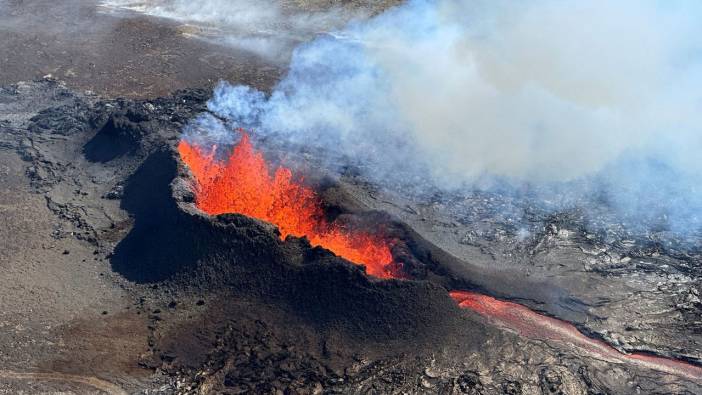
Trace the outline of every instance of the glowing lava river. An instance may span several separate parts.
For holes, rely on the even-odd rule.
[[[406,278],[398,264],[394,263],[391,251],[392,242],[377,235],[347,228],[341,224],[326,220],[321,199],[313,190],[294,178],[291,170],[281,166],[272,173],[262,154],[254,149],[248,135],[242,131],[242,137],[225,160],[215,158],[216,147],[205,150],[183,139],[178,146],[179,155],[190,170],[196,181],[195,190],[197,207],[208,214],[238,213],[266,221],[277,226],[283,239],[289,235],[308,238],[312,245],[323,247],[355,264],[364,265],[368,274],[380,278]],[[461,308],[470,310],[484,317],[493,324],[506,328],[528,338],[557,342],[574,346],[595,358],[614,363],[627,363],[696,380],[702,380],[702,367],[677,360],[637,353],[624,354],[602,341],[584,336],[573,324],[540,314],[524,306],[468,291],[453,291],[449,293]]]

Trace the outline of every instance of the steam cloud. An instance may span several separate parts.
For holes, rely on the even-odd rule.
[[[254,129],[259,135],[277,135],[301,146],[312,146],[326,151],[330,163],[365,163],[368,176],[382,182],[421,180],[435,187],[451,189],[484,187],[484,180],[501,180],[519,190],[525,186],[542,192],[544,199],[579,200],[594,196],[633,220],[662,222],[675,231],[699,231],[702,206],[702,131],[701,26],[702,5],[692,1],[602,1],[416,0],[296,48],[288,74],[268,96],[249,87],[220,84],[209,104],[210,110],[233,125]]]
[[[353,12],[339,7],[334,7],[303,13],[293,6],[277,0],[210,0],[202,1],[180,0],[149,0],[145,1],[123,0],[105,0],[102,5],[110,9],[124,9],[195,25],[209,31],[209,36],[218,42],[249,51],[273,61],[287,61],[293,46],[318,34],[343,25],[351,19],[367,16],[364,12],[357,11]]]

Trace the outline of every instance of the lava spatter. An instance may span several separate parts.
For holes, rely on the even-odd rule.
[[[215,159],[214,148],[208,151],[183,139],[177,147],[182,159],[188,166],[196,181],[196,206],[208,214],[238,213],[270,222],[279,228],[282,240],[288,236],[307,237],[313,246],[321,246],[354,263],[364,265],[368,274],[380,278],[398,278],[403,277],[398,264],[393,262],[390,241],[376,235],[346,228],[340,224],[325,219],[322,202],[316,193],[294,177],[291,169],[281,166],[272,171],[262,154],[253,147],[248,134],[242,131],[241,139],[225,160]]]

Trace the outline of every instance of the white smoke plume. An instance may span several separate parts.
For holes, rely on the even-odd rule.
[[[342,31],[314,40],[295,49],[288,73],[269,96],[245,86],[219,85],[208,107],[212,112],[236,125],[254,129],[261,135],[274,134],[301,145],[323,148],[332,161],[354,160],[368,163],[368,176],[389,182],[393,177],[407,179],[407,173],[425,171],[433,185],[444,188],[474,188],[476,181],[492,178],[518,185],[539,186],[553,194],[598,194],[614,207],[635,217],[664,217],[670,227],[698,230],[702,213],[702,158],[702,67],[702,24],[702,4],[692,1],[609,1],[413,0],[362,23],[353,23]]]
[[[327,7],[309,12],[303,12],[293,4],[278,0],[208,0],[202,1],[180,0],[106,0],[101,3],[106,9],[127,10],[192,25],[200,28],[202,38],[208,38],[217,42],[252,52],[265,58],[276,62],[287,61],[294,46],[318,34],[341,27],[350,20],[367,16],[367,12],[359,9],[353,11],[339,7]]]

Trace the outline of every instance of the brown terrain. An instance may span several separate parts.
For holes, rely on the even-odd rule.
[[[274,226],[239,214],[207,215],[193,203],[192,176],[175,149],[184,124],[205,110],[212,86],[219,80],[246,83],[268,92],[285,71],[285,64],[193,34],[193,26],[128,11],[108,10],[91,0],[0,0],[0,233],[0,393],[208,394],[213,393],[321,394],[328,393],[557,394],[702,394],[701,254],[637,242],[608,241],[586,232],[575,215],[533,213],[534,236],[522,241],[497,209],[512,202],[506,197],[477,193],[469,196],[411,197],[377,188],[351,171],[332,181],[313,159],[300,160],[331,214],[385,229],[401,241],[393,253],[404,258],[410,278],[381,280],[367,276],[363,269],[299,237],[281,240]],[[397,2],[299,2],[287,2],[285,10],[319,10],[334,5],[376,13]],[[273,142],[262,149],[273,159],[284,150]],[[477,291],[475,299],[448,291]]]

